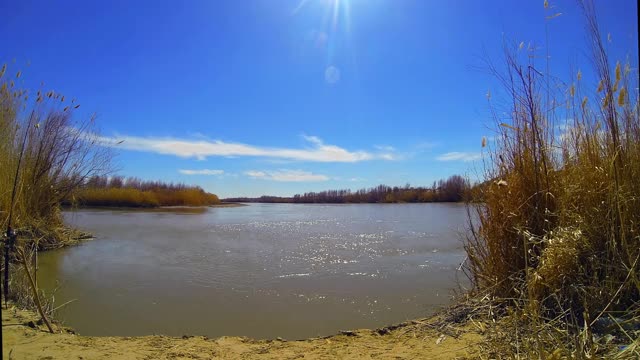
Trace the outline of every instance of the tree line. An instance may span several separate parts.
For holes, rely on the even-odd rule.
[[[292,197],[263,196],[258,198],[239,197],[225,199],[225,201],[232,202],[286,203],[413,203],[436,202],[459,202],[464,200],[468,197],[471,187],[468,181],[460,175],[454,175],[449,178],[437,181],[430,187],[413,187],[408,184],[403,187],[393,187],[384,185],[352,191],[350,189],[330,190],[318,192],[309,192],[302,194],[297,194]]]

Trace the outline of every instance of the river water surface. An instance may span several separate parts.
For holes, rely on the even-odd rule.
[[[232,335],[266,338],[280,337],[294,339],[331,334],[343,329],[374,328],[428,315],[450,301],[451,292],[464,277],[457,269],[465,257],[461,240],[467,221],[464,204],[405,204],[335,205],[253,204],[245,207],[211,208],[200,214],[173,212],[154,212],[118,210],[82,210],[66,212],[65,218],[68,223],[93,233],[98,238],[75,247],[43,253],[40,258],[39,282],[48,292],[55,288],[56,305],[75,300],[58,311],[57,316],[83,335],[119,335],[124,336],[158,334],[180,336],[185,334],[215,336]]]

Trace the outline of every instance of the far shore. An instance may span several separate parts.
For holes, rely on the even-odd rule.
[[[465,204],[469,202],[465,201],[443,201],[421,202],[353,202],[286,202],[284,201],[280,202],[258,201],[248,201],[236,202],[232,201],[225,203],[234,206],[231,204],[240,204],[237,206],[247,206],[250,204],[281,204],[304,205],[405,205],[428,204]]]
[[[155,211],[198,212],[203,212],[208,208],[224,208],[248,206],[246,203],[242,203],[221,202],[223,203],[209,205],[195,206],[182,205],[174,206],[158,206],[154,207],[132,206],[63,206],[63,210],[83,210],[87,209],[104,210],[126,210]]]
[[[238,207],[247,206],[249,205],[245,203],[227,202],[223,202],[219,204],[209,205],[208,207],[216,208],[231,207]]]
[[[463,201],[453,202],[370,202],[351,202],[343,203],[325,202],[309,203],[287,202],[268,202],[246,201],[244,202],[224,202],[217,204],[198,206],[189,206],[185,205],[171,206],[142,207],[126,206],[63,206],[64,210],[72,211],[77,210],[110,210],[133,211],[160,212],[171,212],[200,213],[205,212],[207,208],[229,208],[250,206],[252,204],[267,204],[312,205],[414,205],[437,204],[467,204]]]

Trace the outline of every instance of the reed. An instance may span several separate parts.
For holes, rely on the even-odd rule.
[[[64,227],[59,209],[60,201],[75,188],[82,184],[88,176],[105,171],[109,158],[108,151],[96,145],[96,139],[92,131],[93,117],[86,121],[74,121],[73,112],[80,107],[74,101],[66,104],[64,96],[53,91],[38,90],[34,97],[26,90],[17,88],[16,82],[22,75],[19,70],[14,77],[7,75],[7,66],[3,65],[0,71],[0,170],[0,225],[5,236],[4,230],[16,229],[18,244],[6,244],[2,267],[4,271],[3,291],[6,303],[10,298],[19,304],[36,307],[49,332],[55,332],[47,316],[51,303],[43,296],[37,285],[37,253],[39,248],[58,247],[75,240],[60,234],[72,232],[58,230]],[[23,268],[11,270],[11,262],[20,262]]]
[[[14,213],[12,226],[20,232],[37,236],[42,233],[57,234],[50,229],[63,227],[59,206],[60,201],[92,175],[106,173],[109,169],[110,153],[108,149],[97,145],[93,116],[81,121],[74,115],[80,106],[74,100],[69,101],[62,95],[52,91],[38,90],[34,95],[27,90],[18,88],[16,82],[22,74],[18,71],[15,76],[10,76],[6,65],[3,65],[0,75],[0,170],[0,218],[0,228],[6,229],[10,212]],[[16,177],[15,194],[13,188]],[[56,240],[64,241],[64,237]]]
[[[219,204],[220,200],[216,195],[206,192],[200,187],[181,184],[170,184],[158,181],[142,181],[136,178],[129,178],[125,179],[117,176],[111,178],[94,176],[89,178],[87,182],[73,192],[65,199],[65,203],[80,206],[117,207],[143,207],[174,206],[205,206]]]
[[[583,83],[581,72],[577,72],[570,84],[554,83],[534,49],[506,45],[504,69],[489,64],[490,70],[501,82],[509,100],[508,119],[494,117],[498,134],[495,146],[487,149],[485,185],[478,188],[483,202],[474,206],[478,220],[465,246],[468,255],[467,270],[477,293],[481,293],[505,309],[507,329],[502,334],[504,340],[492,343],[494,347],[504,346],[505,352],[525,357],[558,358],[565,356],[584,358],[606,353],[603,336],[615,334],[612,343],[625,344],[632,357],[637,355],[639,326],[600,329],[599,325],[613,319],[615,324],[640,324],[640,276],[638,270],[640,251],[640,128],[637,64],[619,62],[614,65],[609,58],[600,33],[592,3],[580,2],[584,15],[598,87]]]

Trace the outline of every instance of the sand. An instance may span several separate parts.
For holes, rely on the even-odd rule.
[[[137,337],[90,337],[74,334],[72,330],[56,325],[57,333],[53,334],[47,332],[45,327],[37,324],[37,316],[34,312],[18,309],[9,303],[9,310],[2,308],[3,359],[231,359],[429,359],[456,359],[475,358],[474,353],[481,336],[469,327],[457,327],[453,333],[443,334],[430,325],[436,318],[424,319],[376,330],[367,329],[342,332],[333,336],[294,341],[278,340],[256,340],[240,337],[222,337],[214,339],[199,336],[178,338],[157,335]]]

